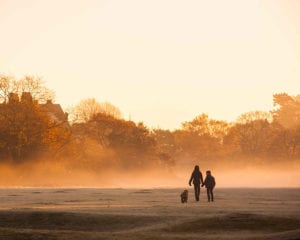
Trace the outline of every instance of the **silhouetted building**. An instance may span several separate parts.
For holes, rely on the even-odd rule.
[[[68,127],[69,126],[68,119],[68,114],[64,112],[60,104],[53,104],[51,100],[46,100],[48,101],[44,104],[40,104],[41,109],[46,112],[50,117],[52,121],[59,123],[67,123]]]
[[[66,127],[70,127],[68,120],[68,114],[64,112],[60,104],[53,104],[51,100],[47,100],[47,102],[43,104],[39,104],[41,110],[47,114],[51,119],[54,122],[58,124],[62,124],[62,126]],[[0,104],[0,108],[1,110],[1,105],[7,104],[26,103],[31,103],[36,102],[33,98],[30,92],[23,92],[20,99],[19,96],[17,93],[9,93],[8,97],[8,101]]]

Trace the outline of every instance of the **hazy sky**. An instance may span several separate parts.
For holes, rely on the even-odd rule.
[[[286,92],[292,95],[300,94],[300,0],[269,1],[247,0],[119,0],[112,1],[80,0],[0,0],[0,73],[12,75],[18,78],[26,74],[44,77],[48,87],[56,91],[56,101],[65,107],[76,104],[82,99],[93,97],[100,102],[108,101],[120,108],[125,118],[145,122],[149,127],[174,128],[180,127],[181,122],[191,120],[200,113],[207,113],[210,117],[225,120],[235,120],[239,114],[254,110],[270,110],[272,106],[272,93]]]

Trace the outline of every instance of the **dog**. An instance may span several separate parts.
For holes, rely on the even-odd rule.
[[[182,204],[183,203],[187,203],[188,199],[188,190],[185,189],[180,195],[181,199]]]

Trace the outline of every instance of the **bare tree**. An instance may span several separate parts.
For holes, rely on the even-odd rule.
[[[100,113],[117,118],[121,118],[121,112],[118,108],[111,104],[107,102],[102,103],[98,103],[94,98],[88,98],[90,99],[85,99],[79,102],[79,104],[74,107],[68,108],[70,120],[74,123],[78,123],[87,122],[94,116]]]
[[[90,99],[85,99],[80,101],[76,106],[72,107],[71,107],[67,110],[69,113],[69,117],[72,122],[76,122],[78,123],[82,122],[86,122],[90,120],[92,116],[102,111],[99,103],[93,98],[88,98]]]
[[[26,92],[30,93],[34,100],[36,100],[40,103],[44,103],[49,99],[53,100],[55,95],[53,91],[44,86],[44,81],[39,77],[30,76],[26,76],[18,80],[11,76],[5,75],[0,75],[0,102],[7,102],[9,97],[10,92],[11,93],[16,93],[20,98],[21,96],[24,92]]]
[[[1,103],[9,101],[8,100],[9,94],[17,91],[17,81],[11,76],[4,75],[0,75],[0,101]]]
[[[120,110],[115,106],[108,102],[103,102],[105,103],[100,103],[101,109],[102,109],[102,113],[106,114],[107,115],[111,116],[115,118],[120,119],[122,118],[122,114]]]

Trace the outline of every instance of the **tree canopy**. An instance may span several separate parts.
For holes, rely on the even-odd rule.
[[[123,119],[120,110],[109,102],[99,103],[93,98],[83,100],[77,105],[69,109],[69,118],[62,110],[59,104],[53,104],[54,92],[48,89],[40,78],[27,76],[19,80],[8,76],[0,75],[0,151],[1,161],[10,160],[17,162],[22,162],[47,156],[51,156],[54,160],[63,159],[73,159],[68,163],[70,168],[82,167],[95,172],[105,166],[116,167],[126,169],[147,166],[170,168],[177,164],[192,163],[197,161],[210,162],[240,161],[244,159],[250,164],[253,159],[261,161],[278,161],[284,159],[300,159],[300,96],[291,96],[285,93],[273,94],[274,108],[268,112],[258,111],[248,112],[240,115],[235,122],[212,119],[206,114],[201,113],[193,119],[182,123],[182,128],[174,130],[150,129],[143,122],[138,123]]]

